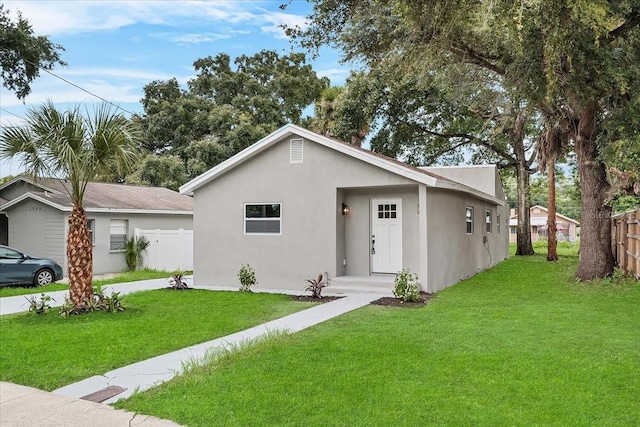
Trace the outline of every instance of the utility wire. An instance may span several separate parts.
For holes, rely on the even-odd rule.
[[[0,106],[0,110],[5,112],[18,118],[22,120],[26,120],[24,118],[1,107]]]
[[[109,101],[102,97],[93,93],[70,81],[56,74],[51,71],[44,68],[40,68],[38,64],[36,64],[29,60],[25,58],[21,58],[21,59],[39,69],[63,81],[68,84],[77,88],[88,94],[97,98],[108,104],[113,106],[116,108],[133,115],[137,114],[126,109],[110,101]],[[6,49],[1,49],[7,52],[11,52]]]

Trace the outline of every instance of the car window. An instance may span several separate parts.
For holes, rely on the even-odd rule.
[[[11,249],[7,248],[0,247],[0,258],[5,259],[19,259],[23,258],[21,253]]]

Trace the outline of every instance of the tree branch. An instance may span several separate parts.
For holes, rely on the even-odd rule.
[[[632,10],[623,24],[609,32],[609,39],[612,40],[616,38],[623,37],[630,31],[634,28],[640,24],[640,8],[637,6],[632,9]]]
[[[476,50],[467,45],[465,45],[458,41],[454,41],[451,46],[451,51],[458,56],[465,62],[483,67],[496,73],[502,76],[506,75],[506,71],[507,70],[490,61],[499,59],[500,58],[484,55]]]
[[[507,152],[484,140],[465,133],[442,133],[433,131],[418,124],[413,124],[414,127],[427,134],[445,139],[462,138],[467,139],[453,148],[457,148],[461,146],[475,144],[487,148],[503,158],[509,162],[516,162],[516,160]],[[447,149],[443,154],[451,150]]]

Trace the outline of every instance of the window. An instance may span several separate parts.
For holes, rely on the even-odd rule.
[[[473,208],[471,207],[466,207],[466,233],[469,234],[473,234]]]
[[[90,236],[92,244],[93,245],[95,245],[95,220],[93,219],[89,219],[87,224],[88,226]]]
[[[244,221],[245,225],[244,230],[245,234],[281,234],[281,203],[252,204],[244,204],[244,213],[245,217]]]
[[[501,228],[501,221],[500,223],[501,218],[500,214],[497,214],[496,224],[497,226],[497,233],[500,234]]]
[[[115,251],[124,250],[127,234],[128,221],[126,220],[112,219],[110,222],[110,250]]]
[[[378,207],[378,218],[381,219],[385,218],[388,219],[393,219],[397,218],[397,205],[395,204],[379,204]]]
[[[487,210],[486,213],[486,231],[487,233],[491,233],[492,231],[492,212],[489,210]]]

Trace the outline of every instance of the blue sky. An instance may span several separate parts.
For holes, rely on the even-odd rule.
[[[224,52],[234,58],[243,54],[251,55],[263,49],[275,50],[281,54],[300,50],[286,38],[280,24],[304,26],[306,16],[312,9],[305,0],[293,0],[284,12],[278,7],[287,0],[201,1],[5,1],[5,8],[14,13],[19,10],[32,25],[35,35],[47,35],[52,42],[62,45],[65,49],[61,57],[69,65],[54,69],[53,73],[131,112],[140,112],[143,86],[155,80],[165,80],[175,77],[183,85],[194,76],[193,63],[196,59]],[[24,103],[4,88],[0,89],[0,126],[19,124],[27,108],[39,105],[49,98],[62,109],[85,103],[96,105],[100,100],[52,75],[42,72],[32,85],[32,91]],[[349,67],[339,63],[339,53],[324,48],[316,59],[309,58],[318,74],[329,78],[334,86],[343,84],[349,72]],[[0,177],[21,172],[18,162],[0,162]]]

